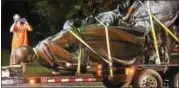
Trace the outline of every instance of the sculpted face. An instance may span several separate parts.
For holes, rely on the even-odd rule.
[[[35,56],[34,58],[35,55],[34,52],[32,48],[28,46],[22,46],[17,48],[16,47],[15,54],[15,59],[17,59],[17,60],[16,64],[20,64],[20,62],[24,62],[27,63],[33,60],[34,60]]]

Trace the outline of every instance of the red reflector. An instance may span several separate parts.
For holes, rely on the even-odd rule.
[[[102,81],[102,78],[101,77],[97,77],[96,80],[97,81]]]
[[[89,80],[89,78],[83,78],[83,82],[88,82]]]
[[[75,78],[71,78],[70,77],[69,82],[75,82]]]
[[[55,78],[55,83],[60,83],[61,82],[61,78]]]
[[[41,83],[46,83],[47,81],[47,77],[42,77],[41,79]]]

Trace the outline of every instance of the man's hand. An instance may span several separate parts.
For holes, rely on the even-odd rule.
[[[27,23],[28,25],[28,22],[26,18],[23,18],[23,19],[26,25]]]
[[[20,20],[14,20],[14,23],[12,24],[15,24]]]

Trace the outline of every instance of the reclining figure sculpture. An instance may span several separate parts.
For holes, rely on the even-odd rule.
[[[24,62],[27,63],[36,60],[42,65],[50,69],[54,69],[55,70],[59,68],[63,68],[67,69],[69,67],[65,64],[69,63],[71,64],[75,64],[77,63],[77,59],[75,53],[80,49],[79,47],[81,43],[69,32],[65,32],[62,36],[61,33],[59,33],[53,36],[51,36],[37,44],[35,48],[23,46],[16,49],[16,53],[15,54],[18,61],[17,63],[20,64],[20,62]],[[120,27],[109,27],[110,43],[111,47],[111,51],[112,57],[116,60],[115,62],[117,63],[130,64],[134,63],[135,60],[134,57],[142,55],[142,47],[144,43],[144,39],[138,38],[134,35],[126,32],[127,31],[122,31],[122,27],[118,26]],[[104,27],[95,26],[91,27],[81,28],[80,36],[81,36],[83,40],[95,50],[95,51],[99,53],[97,54],[105,58],[107,58],[106,53],[106,47],[105,32]],[[82,46],[81,50],[82,49],[83,49],[86,55],[81,55],[83,56],[81,65],[87,65],[87,57],[88,57],[90,61],[94,61],[100,63],[105,63],[104,61],[100,59],[100,57],[96,55],[92,52],[89,50],[87,50],[85,46]]]

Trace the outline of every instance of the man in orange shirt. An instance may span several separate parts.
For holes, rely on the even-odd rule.
[[[25,18],[21,19],[19,15],[17,14],[16,14],[13,16],[14,22],[11,27],[10,30],[10,32],[14,32],[13,33],[12,43],[11,50],[10,65],[15,64],[17,60],[16,59],[14,55],[15,49],[16,48],[20,46],[27,46],[29,45],[27,32],[29,31],[33,31],[32,30],[31,26],[30,26]],[[25,71],[25,68],[24,69]]]

